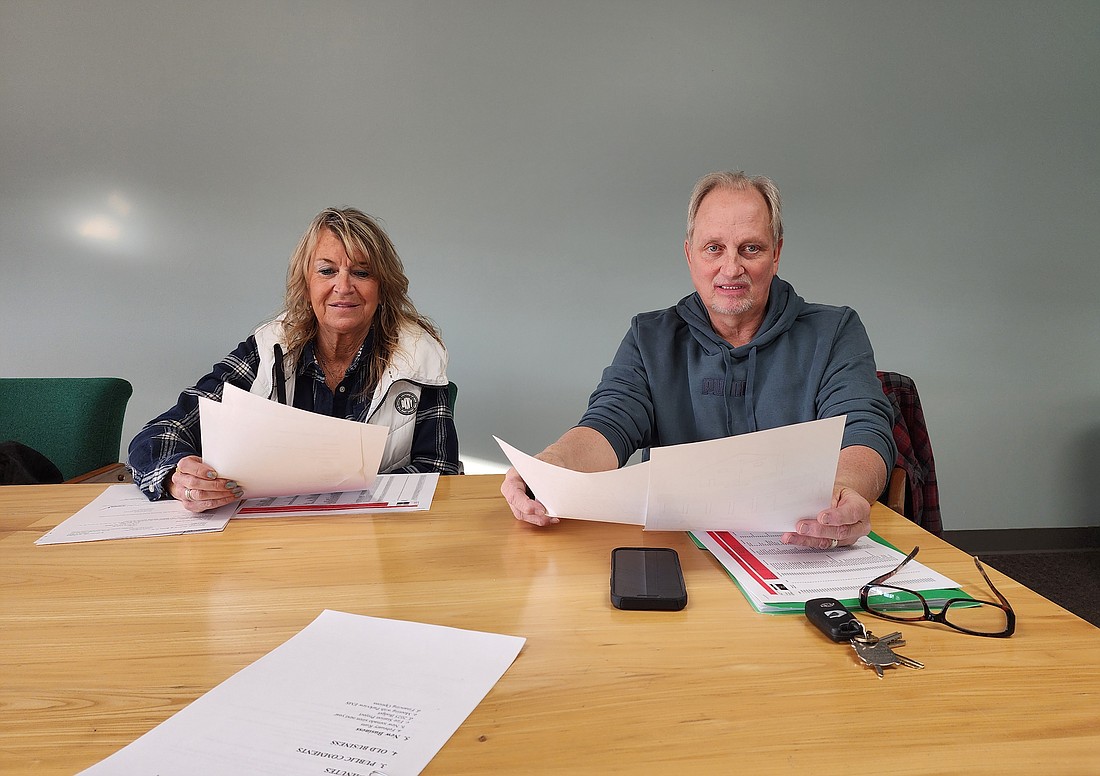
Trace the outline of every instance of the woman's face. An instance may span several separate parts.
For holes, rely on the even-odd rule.
[[[341,241],[331,230],[322,229],[308,268],[308,290],[312,307],[318,322],[319,331],[323,336],[352,337],[364,338],[368,332],[379,303],[379,282],[369,272],[366,265],[349,257]]]

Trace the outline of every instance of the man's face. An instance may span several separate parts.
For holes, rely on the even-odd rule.
[[[751,334],[763,319],[772,279],[777,271],[782,241],[774,244],[767,204],[762,195],[752,188],[746,190],[717,188],[705,196],[697,212],[692,238],[685,241],[685,253],[694,287],[709,311],[712,322],[719,334],[725,337],[727,328],[742,331],[751,327]]]

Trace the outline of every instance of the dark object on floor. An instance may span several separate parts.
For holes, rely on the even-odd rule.
[[[0,485],[53,484],[63,482],[62,473],[46,456],[34,449],[19,442],[8,440],[0,443]]]
[[[983,562],[1004,573],[1048,599],[1094,625],[1100,628],[1100,549],[1079,551],[1059,551],[1028,553],[987,553],[979,556]]]

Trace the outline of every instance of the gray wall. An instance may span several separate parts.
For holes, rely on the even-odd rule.
[[[503,462],[490,433],[534,452],[575,421],[635,311],[666,307],[691,290],[681,251],[686,196],[698,175],[721,167],[774,176],[786,197],[788,233],[780,270],[810,300],[853,305],[868,324],[882,368],[907,372],[919,385],[937,458],[947,528],[1076,526],[1100,524],[1094,491],[1100,448],[1100,320],[1098,316],[1100,3],[1092,2],[533,2],[54,2],[0,1],[0,339],[4,375],[121,375],[134,384],[126,438],[280,306],[286,259],[309,218],[326,205],[354,204],[383,218],[406,263],[415,302],[442,325],[461,392],[457,422],[468,467]]]

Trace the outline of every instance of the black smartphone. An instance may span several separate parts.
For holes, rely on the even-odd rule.
[[[610,590],[611,600],[615,607],[626,610],[656,610],[679,611],[687,605],[687,592],[677,552],[670,548],[634,547],[620,547],[612,550]]]

